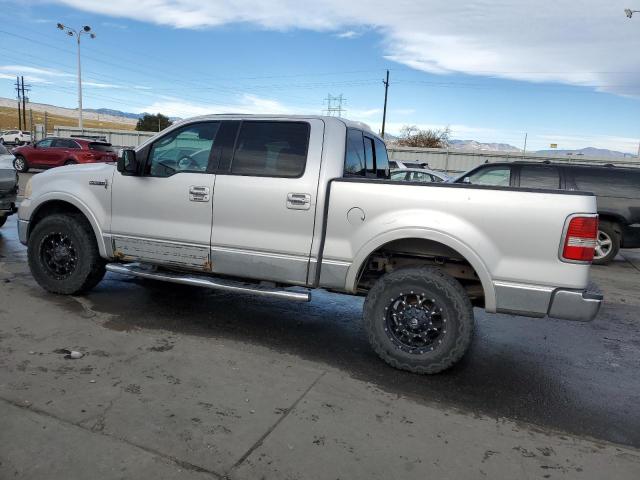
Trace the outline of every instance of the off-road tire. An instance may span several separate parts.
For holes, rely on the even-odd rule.
[[[15,158],[13,164],[14,164],[14,168],[19,172],[24,173],[28,172],[29,168],[29,166],[24,156],[20,155],[15,155]],[[18,168],[16,164],[16,163],[19,159],[23,161],[22,162],[23,168]]]
[[[611,262],[615,258],[618,253],[620,248],[621,238],[620,227],[614,223],[606,221],[600,221],[598,229],[598,238],[600,238],[600,232],[602,232],[610,238],[612,242],[611,248],[606,255],[598,259],[594,258],[593,263],[600,265],[605,265]]]
[[[100,256],[94,232],[86,219],[80,214],[56,214],[43,218],[29,235],[28,244],[28,263],[33,276],[39,285],[50,292],[58,294],[74,295],[83,293],[95,287],[102,279],[106,273],[105,266],[106,262]],[[41,248],[45,240],[50,234],[63,234],[70,239],[77,254],[77,262],[73,271],[70,275],[64,278],[57,277],[44,265]]]
[[[372,348],[384,361],[396,368],[420,374],[435,374],[448,369],[461,359],[470,345],[474,330],[474,322],[473,309],[469,297],[460,283],[452,277],[436,267],[419,267],[396,270],[381,277],[369,292],[364,304],[364,325]],[[420,353],[412,353],[404,351],[395,344],[385,330],[387,323],[386,309],[392,300],[403,294],[411,292],[419,293],[435,300],[442,309],[442,315],[447,320],[445,333],[440,344],[431,351]]]

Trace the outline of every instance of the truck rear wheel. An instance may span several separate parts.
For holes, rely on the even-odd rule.
[[[419,267],[398,270],[381,277],[369,292],[364,305],[364,323],[371,346],[382,359],[396,368],[422,374],[435,374],[448,369],[461,359],[471,343],[474,329],[474,319],[472,305],[462,285],[455,279],[436,267]]]
[[[36,225],[28,240],[28,259],[31,272],[38,284],[52,293],[73,295],[87,291],[94,287],[105,276],[105,262],[100,256],[94,233],[88,222],[82,215],[64,214],[57,214],[46,217]]]

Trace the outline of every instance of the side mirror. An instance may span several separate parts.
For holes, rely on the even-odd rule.
[[[124,175],[129,175],[131,176],[138,175],[139,169],[139,165],[137,160],[135,151],[131,149],[123,149],[121,155],[118,159],[117,166],[117,170]]]
[[[461,181],[466,184],[471,184],[471,182],[470,177],[466,177]]]

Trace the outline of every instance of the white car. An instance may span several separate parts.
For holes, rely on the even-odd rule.
[[[433,182],[434,183],[449,182],[451,179],[444,173],[426,169],[416,168],[402,168],[402,169],[391,170],[391,180],[410,182],[429,183]]]
[[[27,131],[17,130],[9,130],[4,132],[0,136],[0,144],[7,144],[22,145],[32,142],[31,133]]]

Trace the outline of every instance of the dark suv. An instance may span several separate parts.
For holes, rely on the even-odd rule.
[[[454,182],[487,185],[542,189],[555,189],[576,190],[592,192],[596,195],[600,222],[598,240],[594,260],[595,264],[606,264],[614,258],[620,248],[640,248],[640,168],[605,166],[543,162],[514,162],[512,163],[494,163],[484,164],[458,177]]]

